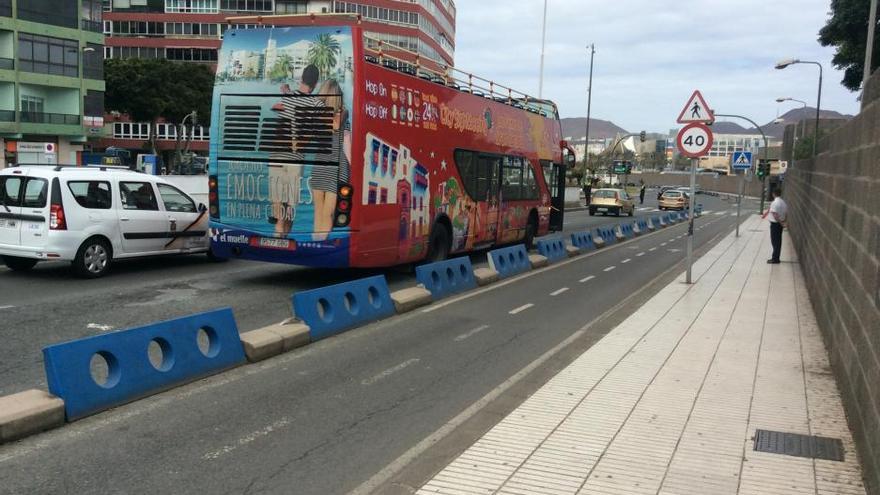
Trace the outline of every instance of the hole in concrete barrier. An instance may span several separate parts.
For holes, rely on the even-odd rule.
[[[460,271],[462,278],[467,279],[468,279],[469,275],[468,271],[465,265],[463,264],[459,266],[460,270]]]
[[[200,352],[205,356],[211,358],[216,357],[220,351],[220,343],[216,331],[210,327],[206,326],[199,329],[196,336],[197,344]]]
[[[438,272],[436,270],[432,270],[431,273],[432,286],[436,288],[440,286],[441,282],[440,276]]]
[[[319,316],[323,321],[328,322],[332,320],[331,307],[329,301],[323,298],[319,298],[316,304],[316,310]]]
[[[165,339],[158,337],[150,341],[147,351],[149,361],[154,368],[159,371],[167,371],[171,369],[174,363],[173,353],[170,345]]]
[[[521,262],[525,261],[526,255],[523,253],[525,252],[519,251],[518,254],[520,262]]]
[[[112,388],[118,384],[120,377],[120,372],[118,362],[114,355],[106,351],[99,351],[92,355],[90,361],[90,374],[94,382],[99,386],[107,389]]]
[[[378,289],[372,286],[371,285],[368,290],[368,296],[369,302],[374,308],[379,308],[381,305],[380,295]]]
[[[513,253],[509,253],[508,256],[508,260],[512,266],[514,263],[515,265],[516,259]]]
[[[446,271],[447,281],[450,285],[455,285],[455,276],[454,271],[451,267],[447,267]]]
[[[505,258],[503,255],[498,257],[498,267],[502,269],[504,268],[506,264]]]
[[[359,309],[355,296],[350,292],[346,292],[343,299],[347,310],[350,314],[355,315],[358,313]]]

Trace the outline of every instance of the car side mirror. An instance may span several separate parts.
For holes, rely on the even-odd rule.
[[[207,207],[202,203],[199,203],[198,207],[198,211],[201,213],[203,213],[207,211]]]

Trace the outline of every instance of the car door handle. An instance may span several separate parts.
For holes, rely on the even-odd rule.
[[[126,217],[122,217],[121,216],[120,221],[126,222],[130,220],[130,219]]]

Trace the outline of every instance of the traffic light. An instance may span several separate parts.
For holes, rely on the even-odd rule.
[[[640,140],[641,142],[645,142],[646,140],[646,130],[645,132],[644,130],[640,132]]]
[[[757,177],[762,179],[765,177],[770,175],[770,163],[763,160],[759,160],[756,172]]]

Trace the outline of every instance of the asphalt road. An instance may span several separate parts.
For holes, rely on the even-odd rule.
[[[86,280],[74,278],[67,263],[45,263],[26,273],[13,272],[0,265],[0,337],[4,345],[0,346],[0,396],[36,387],[46,388],[41,349],[48,345],[223,307],[233,308],[241,332],[280,322],[292,315],[291,298],[293,292],[378,274],[385,274],[392,289],[414,285],[412,275],[404,268],[377,270],[330,270],[234,260],[223,263],[211,263],[203,254],[123,261],[116,264],[111,274],[102,279]],[[617,224],[627,217],[589,216],[586,210],[567,212],[564,232],[584,230],[605,224]],[[648,199],[635,216],[656,215],[656,196],[648,192]],[[718,198],[699,196],[706,209],[725,207],[729,204]],[[486,265],[486,253],[475,253],[471,257],[476,266]]]
[[[587,347],[611,328],[603,326],[584,328],[584,324],[618,305],[660,276],[671,278],[671,269],[683,259],[686,224],[680,224],[628,243],[608,248],[470,294],[452,303],[432,306],[430,312],[418,311],[336,336],[257,365],[240,368],[0,448],[0,493],[279,493],[320,494],[345,493],[369,479],[416,444],[545,353],[565,342],[574,350]],[[286,279],[302,275],[302,271],[267,267],[257,276],[251,266],[222,266],[222,277],[210,271],[211,284],[225,282],[221,291],[205,285],[205,266],[193,263],[161,270],[189,274],[169,287],[194,291],[185,302],[170,294],[164,303],[176,308],[215,297],[232,301],[255,292],[258,296],[236,311],[240,321],[257,321],[242,316],[242,311],[280,305],[296,283]],[[74,296],[82,299],[107,298],[86,308],[68,309],[68,317],[87,311],[128,313],[128,309],[162,311],[154,306],[130,306],[132,293],[140,293],[139,302],[154,301],[168,286],[158,277],[122,296],[118,288]],[[726,204],[703,201],[709,213],[697,219],[696,244],[702,247],[733,229],[734,221]],[[51,305],[29,305],[37,323],[52,312]],[[596,220],[576,213],[569,216],[569,225],[582,226]],[[131,273],[118,278],[151,279],[153,273]],[[550,359],[543,370],[547,374],[563,365]],[[503,412],[493,411],[486,418],[487,424],[497,421]],[[636,310],[633,301],[618,312]],[[530,392],[520,389],[513,402]]]

